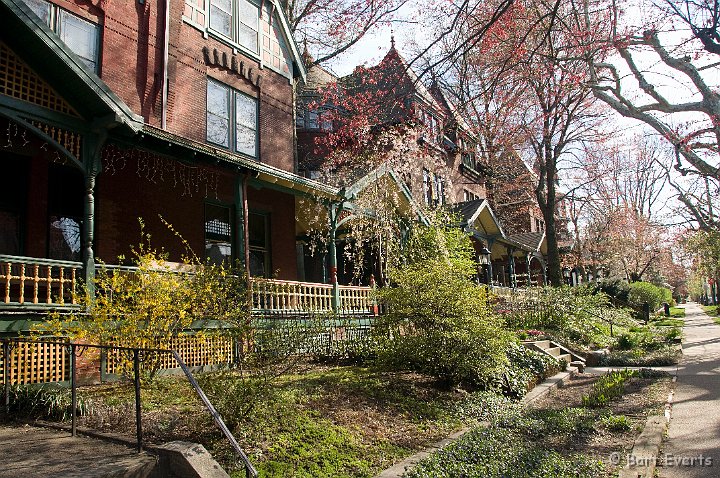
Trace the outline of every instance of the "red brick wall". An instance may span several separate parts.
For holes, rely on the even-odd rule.
[[[190,245],[195,253],[202,259],[204,251],[204,206],[206,202],[234,206],[235,191],[237,175],[225,169],[206,165],[194,171],[195,178],[208,178],[193,180],[189,191],[182,183],[179,169],[185,167],[178,163],[174,165],[175,171],[165,168],[151,172],[137,165],[148,163],[147,158],[138,163],[137,157],[128,155],[127,160],[116,158],[113,162],[105,161],[105,171],[98,176],[96,200],[96,255],[109,263],[115,263],[119,253],[129,257],[130,247],[140,242],[139,216],[145,221],[145,231],[150,234],[153,247],[167,251],[171,261],[180,261],[186,252],[182,242],[158,219],[158,213],[177,230]],[[278,279],[297,280],[297,269],[295,249],[295,203],[294,196],[269,189],[258,189],[248,186],[248,206],[250,210],[269,214],[271,235],[271,258],[273,271],[278,270]]]
[[[232,48],[212,38],[203,38],[202,32],[182,21],[184,1],[172,0],[171,9],[169,62],[168,67],[169,89],[168,96],[167,127],[170,132],[199,141],[205,141],[206,89],[208,76],[259,99],[260,121],[259,125],[260,161],[294,173],[293,135],[292,86],[286,78],[267,68],[261,69],[258,62],[238,52],[233,56],[262,77],[260,88],[227,69],[206,65],[202,49],[207,46],[211,51],[215,49],[233,58]],[[104,25],[102,37],[101,77],[118,96],[136,113],[142,115],[147,123],[158,127],[161,123],[162,71],[162,56],[164,23],[163,2],[111,1],[99,2],[99,8],[82,1],[54,0],[56,4],[90,20]]]
[[[271,267],[273,273],[277,272],[277,278],[287,280],[297,280],[297,266],[295,232],[295,200],[293,196],[269,189],[257,189],[252,186],[248,186],[248,207],[250,211],[260,212],[269,214],[270,219],[271,237],[270,236],[272,261]]]
[[[180,175],[166,169],[161,174],[139,171],[137,158],[130,158],[124,163],[116,163],[125,167],[112,170],[106,163],[105,171],[97,177],[96,222],[96,255],[106,261],[114,264],[119,253],[129,256],[130,247],[139,243],[140,239],[139,216],[144,220],[146,232],[150,234],[153,247],[165,249],[170,254],[169,261],[179,261],[187,253],[182,243],[159,219],[158,213],[188,242],[195,253],[202,259],[204,251],[204,206],[207,201],[234,206],[235,175],[225,170],[205,165],[193,172],[205,175],[217,174],[217,196],[214,189],[214,180],[204,181],[200,180],[188,190],[183,184]],[[183,166],[176,164],[177,171]]]

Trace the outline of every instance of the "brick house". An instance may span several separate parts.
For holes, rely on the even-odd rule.
[[[0,334],[26,330],[49,308],[71,306],[71,289],[94,276],[96,258],[112,264],[141,239],[138,218],[142,217],[155,246],[168,252],[170,261],[180,261],[185,249],[158,215],[184,236],[196,256],[214,261],[241,259],[252,278],[275,278],[262,285],[264,295],[283,290],[287,297],[307,292],[296,281],[303,277],[302,251],[296,239],[304,234],[308,221],[300,204],[308,201],[322,205],[324,222],[345,203],[341,190],[297,175],[294,138],[294,84],[307,74],[277,2],[194,0],[95,2],[60,0],[0,0],[0,131],[4,132],[0,153],[4,178],[12,179],[0,196]],[[334,290],[336,296],[359,292]]]
[[[454,209],[460,216],[461,226],[471,234],[479,262],[483,262],[483,252],[491,251],[485,273],[479,268],[479,279],[486,280],[490,277],[495,285],[514,286],[521,284],[542,284],[544,280],[544,234],[523,225],[518,226],[519,231],[533,234],[515,238],[505,230],[505,224],[496,214],[490,201],[486,183],[488,168],[477,160],[476,144],[471,127],[436,83],[425,86],[396,49],[393,41],[391,48],[379,64],[368,69],[374,80],[364,84],[379,85],[391,83],[393,87],[390,94],[378,93],[387,97],[373,128],[379,129],[386,125],[409,124],[406,141],[417,143],[417,153],[390,160],[386,164],[401,178],[415,203],[427,209],[444,206]],[[328,151],[318,139],[332,131],[337,125],[327,119],[327,113],[337,105],[323,104],[322,89],[337,82],[352,91],[347,85],[359,82],[357,72],[341,78],[314,64],[308,71],[308,81],[298,91],[297,114],[298,161],[300,173],[310,178],[319,178],[331,168],[327,162]],[[364,86],[361,92],[365,93],[373,86]]]

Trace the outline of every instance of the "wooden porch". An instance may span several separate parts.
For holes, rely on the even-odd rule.
[[[78,307],[77,294],[80,289],[80,279],[83,275],[83,263],[20,256],[0,255],[0,310],[38,310],[69,309]],[[373,297],[373,288],[365,286],[338,285],[270,279],[251,277],[249,283],[251,293],[252,313],[257,315],[272,314],[328,313],[377,315],[377,305]],[[122,270],[133,270],[122,266]]]

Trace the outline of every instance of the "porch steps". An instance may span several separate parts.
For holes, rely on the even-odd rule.
[[[578,362],[584,366],[585,362],[585,358],[575,353],[558,343],[550,340],[538,340],[536,341],[523,341],[523,345],[531,349],[548,354],[558,359],[563,360],[569,365]]]

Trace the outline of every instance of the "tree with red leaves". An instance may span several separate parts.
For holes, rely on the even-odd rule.
[[[596,104],[588,84],[588,68],[582,57],[586,47],[594,41],[595,31],[601,31],[608,18],[602,14],[594,16],[594,30],[584,28],[572,3],[566,0],[514,1],[498,22],[493,24],[476,48],[457,60],[464,63],[455,80],[466,98],[464,110],[470,114],[484,140],[486,159],[492,168],[496,163],[502,168],[502,155],[515,154],[514,149],[523,149],[528,152],[523,156],[535,174],[534,195],[542,214],[547,236],[548,256],[548,279],[554,285],[562,284],[559,238],[563,235],[564,222],[557,219],[562,216],[564,194],[560,187],[561,171],[572,157],[573,152],[585,144],[599,139],[600,124],[605,114]],[[468,38],[475,38],[473,24],[486,25],[482,19],[468,18],[464,26]],[[496,118],[500,126],[482,132],[482,128],[491,123]],[[484,80],[488,87],[478,87]]]
[[[391,22],[395,19],[398,11],[409,0],[387,0],[383,1],[369,0],[281,0],[280,4],[289,21],[291,31],[296,40],[304,43],[315,55],[314,64],[322,64],[344,53],[379,25]]]

